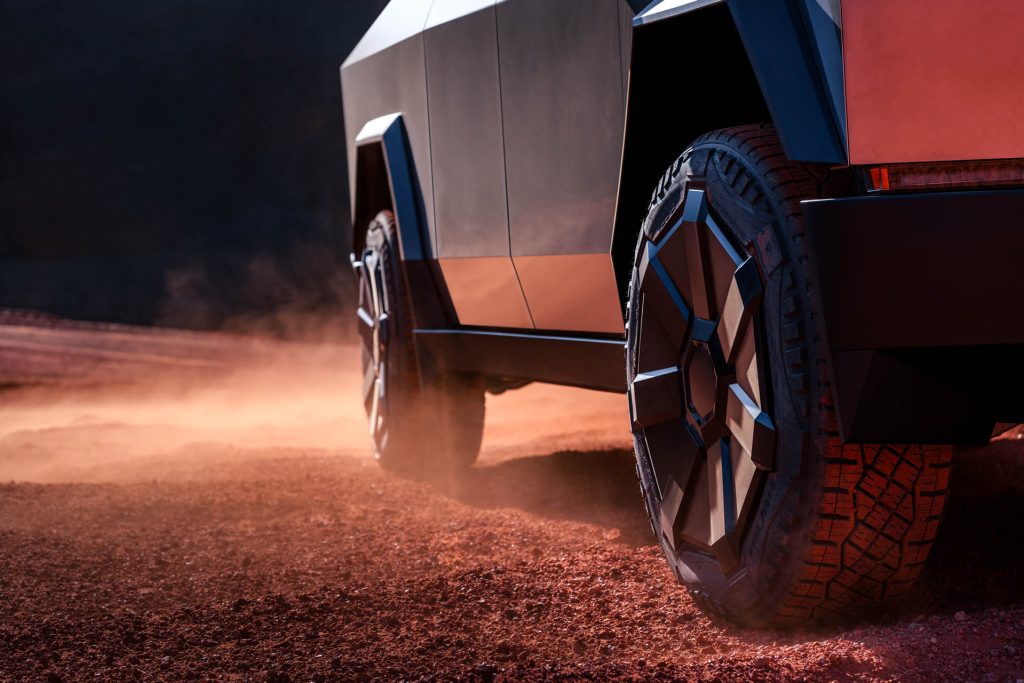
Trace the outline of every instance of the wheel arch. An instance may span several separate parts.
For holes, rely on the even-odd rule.
[[[830,86],[838,61],[839,33],[823,35],[805,5],[818,7],[816,0],[666,0],[650,4],[634,21],[625,133],[611,252],[620,295],[625,302],[636,237],[648,207],[650,196],[664,171],[695,138],[712,130],[753,123],[774,123],[789,159],[813,162],[846,163],[844,113]]]
[[[352,253],[356,259],[365,245],[364,229],[380,211],[391,210],[395,217],[401,266],[410,297],[414,322],[417,327],[446,327],[454,315],[441,277],[434,272],[436,263],[431,257],[426,214],[402,114],[394,113],[369,120],[355,138],[355,162],[352,216]]]
[[[352,253],[358,253],[362,249],[365,238],[359,226],[366,226],[381,211],[390,210],[394,213],[398,229],[402,261],[426,258],[424,235],[426,224],[422,199],[408,147],[408,140],[402,115],[395,113],[369,120],[355,137],[356,157],[352,217]]]

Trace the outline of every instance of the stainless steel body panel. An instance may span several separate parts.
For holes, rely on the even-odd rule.
[[[401,113],[422,198],[430,258],[435,259],[460,325],[613,334],[622,334],[621,306],[610,255],[624,122],[633,11],[626,0],[393,0],[342,67],[346,127],[350,135],[374,118]],[[356,180],[354,147],[349,149],[350,179]]]
[[[528,328],[533,326],[510,256],[505,178],[505,166],[495,9],[495,0],[435,0],[427,20],[424,37],[431,148],[431,164],[434,201],[434,225],[439,263],[460,324],[478,326]]]
[[[512,261],[506,254],[502,256],[462,258],[440,258],[439,264],[460,324],[473,326],[530,329],[534,326],[526,305]]]
[[[724,0],[663,0],[649,6],[635,17],[634,24],[638,26],[654,23],[681,14],[708,6],[724,2]]]
[[[633,34],[633,29],[632,22],[634,18],[634,11],[625,0],[620,0],[618,4],[619,18],[620,47],[621,59],[621,66],[623,89],[623,94],[628,94],[628,86],[629,72],[631,57]]]
[[[608,280],[604,283],[586,282],[586,290],[610,292],[611,299],[592,301],[566,295],[582,283],[569,269],[581,259],[559,259],[558,255],[609,254],[610,250],[625,109],[620,23],[620,0],[507,0],[497,5],[501,89],[503,109],[511,251],[536,326],[541,329],[622,333],[621,314],[609,258],[607,268],[590,268],[587,275]],[[581,315],[582,310],[591,307],[617,311],[616,315]],[[522,257],[547,256],[521,269]],[[603,322],[598,329],[591,327],[595,319]]]
[[[374,23],[343,65],[341,71],[342,91],[346,94],[344,110],[345,126],[350,140],[368,121],[391,114],[402,113],[428,221],[433,222],[433,191],[430,167],[430,143],[423,38],[422,30],[427,18],[430,3],[419,0],[392,0]],[[347,153],[351,193],[355,193],[356,147],[349,143]],[[436,240],[430,227],[432,253],[436,253]],[[366,226],[354,226],[353,230],[365,230]]]
[[[380,53],[397,44],[414,37],[422,32],[433,0],[391,0],[385,7],[344,62],[343,68],[364,60]]]
[[[624,322],[610,254],[606,252],[594,253],[520,256],[515,257],[516,268],[530,307],[531,316],[536,327],[543,330],[564,330],[624,334]]]
[[[463,18],[480,11],[494,8],[497,0],[430,0],[424,3],[430,5],[430,12],[425,26],[426,30]],[[481,29],[480,24],[465,25],[465,30]],[[490,16],[493,22],[493,15]]]

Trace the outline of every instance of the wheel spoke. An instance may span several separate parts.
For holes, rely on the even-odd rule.
[[[707,232],[703,223],[698,223],[688,227],[684,234],[686,240],[685,244],[687,260],[687,268],[692,296],[692,305],[696,317],[706,320],[714,319],[715,313],[713,294],[713,284],[710,271],[707,267],[708,262],[707,251]]]
[[[370,278],[369,261],[364,261],[364,265],[358,269],[358,275],[356,279],[359,284],[359,302],[366,302],[367,298],[363,295],[369,294],[370,290]]]
[[[379,428],[378,422],[380,407],[380,401],[379,380],[375,380],[372,391],[371,404],[368,415],[369,429],[371,436],[376,436]]]
[[[366,363],[364,366],[362,385],[362,393],[364,405],[367,405],[371,397],[371,392],[375,388],[376,378],[375,366],[371,363]]]
[[[682,524],[677,518],[676,523],[677,535],[689,542],[697,545],[707,547],[711,545],[711,533],[709,511],[709,499],[707,463],[702,458],[696,467],[683,503]]]
[[[710,270],[710,278],[713,288],[713,307],[716,315],[720,314],[736,271],[746,259],[732,245],[729,239],[724,233],[711,216],[708,216],[704,227],[707,234],[707,261],[705,268]]]
[[[706,476],[702,475],[706,467],[697,444],[691,439],[675,440],[675,448],[670,452],[675,455],[674,462],[675,470],[664,489],[660,507],[661,527],[666,533],[666,540],[675,548],[679,539],[684,539],[692,543],[707,544],[707,511],[697,516],[703,521],[695,520],[691,509],[695,506],[706,505]]]
[[[375,342],[373,332],[365,334],[361,331],[359,335],[361,347],[368,362],[373,363]]]
[[[373,353],[375,342],[375,332],[374,325],[367,326],[362,316],[365,311],[361,306],[357,311],[357,315],[361,321],[357,328],[360,341],[363,348],[370,357],[373,357]]]
[[[657,257],[657,249],[648,242],[639,267],[640,285],[644,300],[644,315],[652,317],[661,325],[674,348],[681,349],[691,317],[691,311],[665,269]]]
[[[740,341],[736,348],[734,365],[735,369],[735,380],[758,407],[762,406],[759,375],[758,358],[756,350],[756,333],[753,325],[748,324],[744,330]]]
[[[684,301],[693,301],[687,270],[689,261],[687,257],[685,233],[694,229],[694,225],[680,220],[657,244],[654,255],[662,265]]]
[[[383,274],[379,269],[374,269],[373,276],[370,281],[372,287],[373,301],[375,316],[378,320],[383,316],[387,314],[386,299],[387,294]]]
[[[757,467],[750,457],[750,455],[737,446],[732,450],[731,455],[733,483],[737,508],[736,530],[742,530],[755,502],[757,497],[753,494],[763,473]]]
[[[689,350],[686,361],[686,372],[688,408],[696,413],[702,425],[713,413],[716,406],[716,397],[720,393],[717,388],[718,379],[714,359],[709,348],[703,344],[693,344]]]
[[[762,288],[759,275],[753,258],[749,258],[738,267],[731,279],[722,307],[720,320],[717,326],[717,334],[726,364],[730,365],[734,363],[739,346],[738,341],[748,325],[761,300]]]
[[[703,188],[696,187],[692,187],[687,189],[685,200],[681,217],[681,221],[685,223],[697,224],[706,222],[709,217],[707,195]]]
[[[684,522],[685,516],[684,501],[688,499],[684,489],[684,485],[674,481],[670,481],[667,489],[663,494],[660,506],[660,512],[659,527],[662,531],[664,539],[674,550],[677,546],[677,522]]]
[[[683,422],[677,419],[646,427],[642,436],[662,500],[666,497],[673,482],[677,483],[681,489],[685,488],[691,477],[693,468],[700,457],[699,449]]]
[[[711,549],[725,572],[729,572],[739,565],[739,532],[745,519],[744,514],[752,503],[754,497],[749,495],[756,470],[746,454],[737,448],[731,439],[726,438],[718,441],[713,447],[708,449],[708,464],[710,501]]]
[[[370,255],[364,253],[364,258],[358,271],[358,305],[356,313],[360,324],[357,325],[357,330],[365,352],[369,357],[374,357],[374,330],[376,326],[377,306],[374,300],[371,281],[373,276],[368,269],[375,262]]]
[[[640,295],[640,320],[637,331],[638,339],[636,344],[637,372],[646,372],[669,366],[678,362],[680,347],[674,344],[672,338],[661,323],[652,315],[647,314],[646,296]]]
[[[375,322],[372,316],[361,306],[357,308],[357,316],[362,323],[367,327],[371,329],[375,326]]]
[[[680,367],[673,366],[636,375],[630,387],[629,394],[632,422],[639,427],[645,427],[679,417],[682,409],[682,392]]]
[[[358,306],[363,309],[372,320],[375,314],[373,310],[372,292],[368,275],[364,274],[359,278],[358,287]]]
[[[712,544],[735,529],[736,513],[736,503],[729,443],[724,439],[720,439],[707,446],[708,493],[708,504],[710,528],[710,540]]]
[[[729,385],[726,413],[726,426],[738,446],[744,450],[759,469],[772,470],[774,465],[775,429],[770,417],[760,409],[738,383]]]
[[[367,295],[367,302],[372,301],[373,295],[371,282],[374,278],[374,272],[376,265],[376,259],[372,253],[366,253],[363,260],[362,281],[365,286],[365,291]]]

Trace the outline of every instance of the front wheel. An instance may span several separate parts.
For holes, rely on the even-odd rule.
[[[821,317],[804,247],[800,200],[823,196],[827,175],[787,161],[771,127],[746,125],[701,136],[669,169],[658,186],[637,245],[628,306],[627,370],[632,428],[641,483],[651,522],[674,572],[704,608],[748,625],[788,625],[855,613],[907,590],[919,573],[935,537],[945,500],[952,448],[909,445],[844,445],[839,441],[828,381],[829,356],[820,328]]]
[[[469,467],[475,461],[480,447],[484,420],[484,386],[482,378],[466,374],[438,371],[422,381],[414,344],[414,325],[408,291],[403,278],[397,243],[397,229],[392,212],[382,212],[368,226],[363,252],[355,264],[359,294],[357,321],[361,343],[363,377],[362,393],[374,455],[384,468],[403,473],[428,476],[448,473]]]

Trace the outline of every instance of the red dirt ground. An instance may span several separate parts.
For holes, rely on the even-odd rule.
[[[1024,537],[1018,525],[1024,510],[1024,442],[1008,440],[957,455],[957,484],[938,545],[916,593],[900,604],[854,625],[796,632],[742,630],[703,616],[671,577],[647,527],[631,460],[622,397],[537,385],[488,399],[489,419],[480,463],[462,480],[430,484],[381,473],[371,458],[357,396],[356,352],[348,347],[276,343],[230,337],[63,324],[8,315],[0,331],[0,448],[0,503],[0,681],[247,680],[257,681],[420,680],[1010,680],[1024,679]]]

